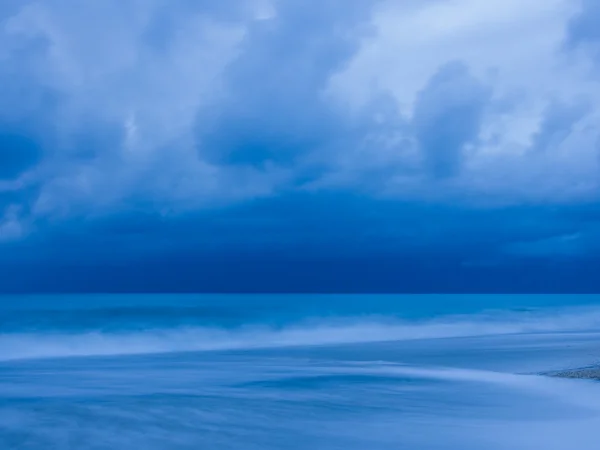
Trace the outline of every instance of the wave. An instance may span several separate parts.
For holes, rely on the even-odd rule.
[[[108,332],[102,331],[74,332],[70,333],[41,331],[35,332],[0,332],[0,360],[96,356],[107,356],[182,352],[236,350],[302,346],[317,346],[428,339],[530,333],[581,331],[600,330],[600,309],[585,308],[548,312],[523,311],[519,312],[504,312],[450,317],[412,322],[382,317],[364,317],[321,320],[316,319],[278,328],[257,325],[226,328],[192,326]]]

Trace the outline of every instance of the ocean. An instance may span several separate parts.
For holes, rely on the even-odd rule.
[[[495,450],[596,448],[600,426],[600,382],[546,377],[547,372],[593,365],[600,362],[600,296],[412,295],[61,295],[57,296],[0,296],[0,450],[240,449]]]

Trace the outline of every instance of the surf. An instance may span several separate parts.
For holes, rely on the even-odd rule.
[[[519,334],[579,332],[600,329],[600,308],[581,307],[556,310],[494,312],[416,320],[407,320],[392,316],[302,318],[294,322],[276,326],[254,322],[239,326],[207,326],[195,325],[140,328],[138,324],[130,329],[124,328],[113,330],[102,327],[80,330],[58,330],[48,329],[0,332],[0,360],[129,355],[143,354],[263,349],[308,346],[322,346],[467,337]]]

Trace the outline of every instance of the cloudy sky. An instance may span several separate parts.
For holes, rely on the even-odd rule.
[[[0,291],[435,291],[600,291],[600,244],[600,0],[192,0],[5,0],[0,3]]]

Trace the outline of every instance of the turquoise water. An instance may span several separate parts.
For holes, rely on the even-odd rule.
[[[541,372],[591,365],[600,361],[600,296],[207,296],[140,295],[136,296],[49,296],[0,298],[0,449],[502,449],[570,449],[580,446],[595,448],[600,422],[600,383],[547,378]]]

